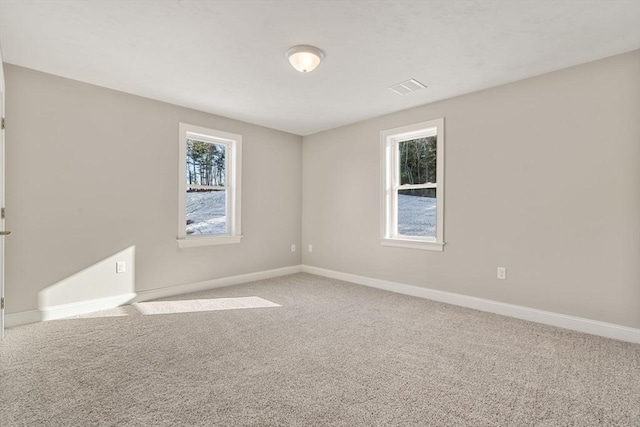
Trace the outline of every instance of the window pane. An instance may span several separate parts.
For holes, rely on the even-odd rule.
[[[436,183],[436,158],[437,136],[430,137],[421,138],[400,142],[398,145],[398,157],[400,176],[400,184],[423,184],[429,182]]]
[[[226,149],[225,145],[187,139],[187,157],[186,174],[187,184],[197,185],[224,186],[226,181],[225,164]]]
[[[227,232],[226,221],[226,190],[199,190],[187,189],[186,198],[186,234],[191,235],[214,234],[224,234]]]
[[[436,238],[436,189],[420,189],[416,190],[398,190],[398,235]]]

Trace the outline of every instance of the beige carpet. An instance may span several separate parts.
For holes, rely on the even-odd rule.
[[[0,348],[0,426],[377,426],[640,426],[640,346],[400,295],[305,274],[295,275],[166,299],[162,302],[128,306],[102,313],[103,317],[87,317],[46,322],[10,329]]]

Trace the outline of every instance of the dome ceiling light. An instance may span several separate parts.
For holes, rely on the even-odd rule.
[[[294,68],[299,71],[305,73],[312,71],[318,66],[325,55],[323,51],[315,47],[306,45],[300,45],[290,48],[286,53],[286,57]]]

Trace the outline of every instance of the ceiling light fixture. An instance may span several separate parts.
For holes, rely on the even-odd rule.
[[[304,73],[312,71],[318,66],[325,55],[323,51],[315,47],[306,45],[300,45],[290,48],[286,53],[286,57],[294,68],[299,71]]]

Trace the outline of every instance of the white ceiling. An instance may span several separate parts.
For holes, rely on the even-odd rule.
[[[298,134],[305,135],[357,121],[640,48],[640,0],[384,1],[59,1],[0,0],[0,43],[5,62]],[[304,75],[294,70],[283,56],[287,49],[298,44],[312,44],[324,50],[327,57],[315,71]],[[429,88],[402,96],[386,88],[414,77]]]

